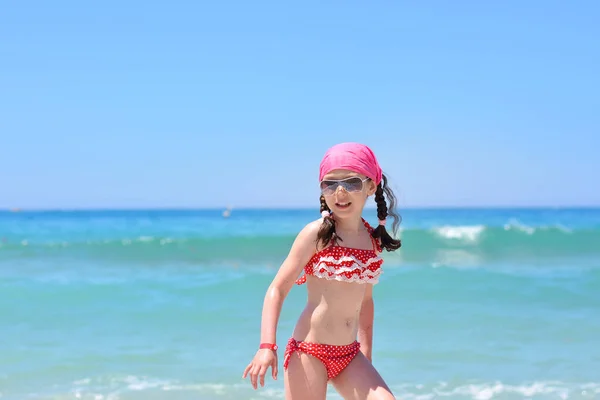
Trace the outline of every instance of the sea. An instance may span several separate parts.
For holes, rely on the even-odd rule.
[[[0,212],[0,400],[25,399],[153,400],[158,399],[283,399],[282,351],[306,299],[306,286],[294,286],[285,301],[278,329],[280,379],[267,378],[265,386],[254,390],[241,374],[256,352],[260,337],[260,318],[265,292],[300,229],[320,215],[316,209],[234,209],[224,215],[224,210],[81,210]],[[398,399],[600,399],[600,208],[523,208],[511,209],[451,208],[447,209],[399,209],[401,250],[384,254],[384,272],[374,290],[375,314],[372,361]],[[378,221],[374,209],[365,209],[364,218],[374,226]],[[340,398],[330,386],[327,398]]]

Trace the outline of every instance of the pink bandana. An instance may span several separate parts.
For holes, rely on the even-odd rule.
[[[326,174],[335,169],[343,169],[362,174],[372,179],[378,186],[382,178],[382,171],[374,154],[368,146],[357,143],[341,143],[334,146],[327,150],[320,164],[319,180],[321,181]]]

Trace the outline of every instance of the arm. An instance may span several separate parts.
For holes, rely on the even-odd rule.
[[[276,343],[276,337],[277,327],[283,303],[288,294],[305,264],[309,261],[315,251],[315,242],[319,227],[319,221],[315,221],[305,226],[300,232],[293,243],[289,253],[267,290],[263,304],[260,339],[261,343]]]
[[[318,222],[316,221],[305,226],[295,239],[288,255],[268,288],[264,299],[261,324],[260,342],[275,344],[276,340],[277,327],[283,303],[303,267],[310,259],[316,250],[315,243],[319,227]],[[249,372],[253,388],[257,389],[258,379],[260,379],[260,385],[264,387],[264,375],[271,366],[273,379],[277,379],[278,370],[277,365],[277,355],[270,350],[259,349],[252,361],[243,372],[242,378],[246,378]]]
[[[374,316],[374,304],[372,294],[373,284],[368,284],[363,300],[359,317],[358,339],[361,344],[360,350],[367,358],[372,363],[372,340]]]

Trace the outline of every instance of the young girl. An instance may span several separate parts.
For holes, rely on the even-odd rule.
[[[374,309],[372,286],[378,282],[383,261],[380,256],[381,250],[394,251],[401,247],[400,240],[392,238],[385,228],[387,215],[394,217],[392,233],[396,232],[399,217],[394,212],[395,198],[373,152],[367,146],[356,143],[343,143],[334,146],[327,151],[320,165],[321,211],[322,218],[307,224],[297,236],[288,255],[268,288],[263,305],[259,350],[243,373],[243,378],[249,375],[253,388],[257,389],[257,380],[264,387],[264,377],[271,366],[273,379],[277,379],[278,363],[276,333],[278,321],[284,300],[294,284],[307,284],[307,303],[285,348],[283,367],[286,399],[304,400],[325,399],[328,382],[346,399],[394,399],[393,394],[371,362]],[[361,216],[367,198],[373,196],[377,205],[378,225],[374,230]],[[305,275],[297,279],[303,269]]]

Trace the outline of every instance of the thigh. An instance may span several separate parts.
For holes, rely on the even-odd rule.
[[[338,375],[331,381],[339,394],[346,400],[391,400],[395,398],[381,376],[361,351],[350,364]]]
[[[295,352],[291,354],[287,370],[284,371],[285,387],[285,396],[286,400],[323,400],[326,398],[327,386],[327,372],[323,364],[319,359],[301,352]]]

